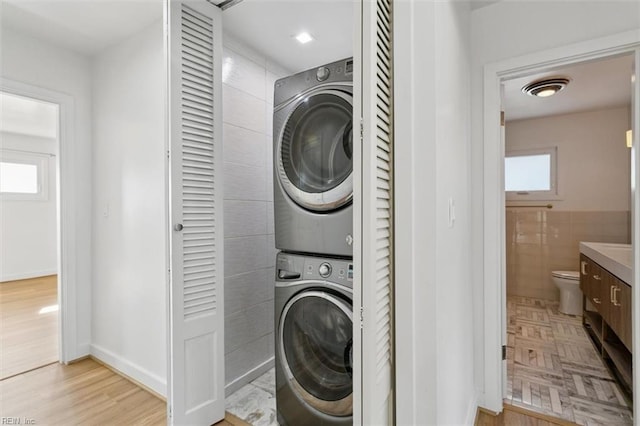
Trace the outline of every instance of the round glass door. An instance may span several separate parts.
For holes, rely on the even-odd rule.
[[[287,378],[302,399],[316,409],[326,414],[336,416],[348,416],[352,414],[352,308],[342,299],[322,291],[306,291],[290,300],[283,311],[280,323],[280,348]]]
[[[322,211],[335,209],[349,202],[352,197],[352,172],[353,138],[352,121],[353,111],[351,94],[337,90],[326,89],[315,93],[299,101],[288,117],[280,137],[279,165],[281,181],[286,192],[296,203],[311,210]]]

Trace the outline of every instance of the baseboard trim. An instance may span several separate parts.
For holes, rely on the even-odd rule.
[[[275,357],[273,356],[268,359],[262,363],[247,372],[241,376],[233,380],[229,383],[225,385],[225,394],[227,397],[247,384],[259,377],[265,373],[270,369],[274,367],[275,363]]]
[[[90,357],[96,361],[118,374],[124,377],[163,400],[166,401],[167,387],[167,382],[158,376],[120,356],[97,345],[92,344],[91,347]]]

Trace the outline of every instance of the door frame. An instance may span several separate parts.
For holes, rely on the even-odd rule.
[[[504,144],[500,137],[501,81],[581,62],[596,60],[623,54],[635,54],[635,63],[640,62],[640,31],[629,31],[609,36],[590,40],[504,60],[484,65],[483,134],[483,179],[483,236],[483,280],[484,296],[482,309],[484,321],[483,374],[484,390],[482,407],[500,413],[503,405],[503,363],[501,355],[501,345],[506,344],[503,340],[503,330],[506,326],[506,267],[504,234],[505,230],[504,171]],[[640,212],[640,165],[639,140],[640,124],[638,116],[640,105],[638,74],[640,70],[636,69],[636,82],[633,88],[635,95],[632,102],[632,111],[636,111],[632,124],[635,145],[632,151],[632,200],[631,204],[633,257],[635,266],[632,271],[633,282],[640,283],[640,222],[634,219]],[[638,312],[640,305],[640,287],[633,286],[632,300],[633,352],[640,351],[640,316]],[[640,395],[634,392],[634,419],[639,411]],[[634,383],[640,383],[640,372],[634,358]]]
[[[59,105],[58,118],[59,124],[57,141],[58,151],[56,158],[56,164],[57,188],[56,192],[57,228],[57,245],[58,301],[59,305],[58,320],[58,359],[60,363],[68,363],[81,355],[79,350],[77,338],[77,296],[78,282],[75,261],[76,257],[76,216],[77,206],[75,193],[72,189],[76,178],[76,166],[73,161],[76,157],[74,134],[74,100],[71,96],[58,92],[5,78],[0,78],[0,91]]]

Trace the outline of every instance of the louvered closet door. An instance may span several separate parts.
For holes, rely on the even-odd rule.
[[[393,109],[392,0],[363,0],[361,4],[361,44],[360,61],[356,61],[356,75],[360,75],[361,79],[354,78],[354,87],[357,99],[354,111],[361,114],[362,124],[362,136],[354,162],[354,175],[362,177],[354,186],[356,245],[354,249],[355,264],[362,266],[354,293],[355,312],[361,310],[361,330],[353,330],[356,341],[356,354],[361,358],[361,367],[354,376],[354,424],[373,425],[394,424],[394,348],[393,325],[394,300],[393,295],[393,173]]]
[[[169,407],[170,423],[180,425],[210,425],[224,418],[224,351],[222,190],[221,89],[221,61],[222,47],[221,14],[218,8],[203,1],[170,1],[168,11],[169,27],[169,89],[171,234],[171,311],[170,316],[171,338],[169,391]]]

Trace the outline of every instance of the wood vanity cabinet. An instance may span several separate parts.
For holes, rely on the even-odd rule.
[[[584,297],[583,324],[599,350],[601,355],[618,373],[624,388],[631,392],[632,384],[631,366],[632,362],[631,307],[631,287],[582,253],[580,259],[580,287]]]
[[[628,350],[631,351],[632,347],[631,326],[631,287],[612,275],[612,280],[609,282],[610,286],[610,302],[608,320],[610,326]]]

